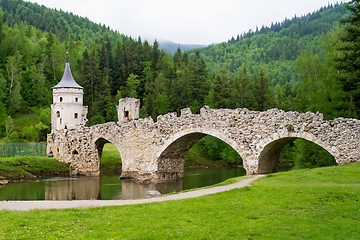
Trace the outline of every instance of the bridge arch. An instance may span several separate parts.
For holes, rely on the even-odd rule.
[[[114,145],[119,153],[121,158],[121,149],[117,146],[115,140],[113,143],[112,141],[107,139],[103,137],[98,137],[94,142],[95,148],[96,153],[97,151],[98,161],[98,168],[100,171],[100,166],[102,158],[103,149],[105,145],[105,144],[110,143]]]
[[[302,134],[293,134],[297,136],[291,136],[291,134],[286,137],[281,137],[268,141],[265,145],[260,151],[260,154],[258,160],[258,173],[261,174],[274,173],[277,169],[280,157],[280,153],[283,147],[297,139],[303,139],[318,145],[324,149],[336,159],[336,157],[331,152],[331,148],[327,145],[320,141],[313,135],[308,133]]]
[[[198,129],[189,129],[178,132],[171,137],[170,139],[166,140],[162,147],[155,156],[156,168],[156,174],[158,178],[165,179],[182,178],[184,173],[184,164],[186,156],[193,145],[205,136],[210,135],[219,139],[226,143],[230,146],[241,156],[239,149],[240,149],[237,143],[220,131],[212,129],[213,130],[207,130],[196,128]],[[245,161],[244,162],[244,166],[246,166]]]

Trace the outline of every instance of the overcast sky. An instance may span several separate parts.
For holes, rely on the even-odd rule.
[[[334,0],[221,0],[216,1],[210,0],[184,0],[180,1],[170,0],[63,0],[30,0],[44,6],[71,12],[82,17],[88,17],[91,21],[104,24],[112,29],[117,30],[121,33],[136,38],[139,36],[152,42],[154,38],[161,40],[166,40],[183,44],[200,44],[207,45],[226,41],[236,35],[263,25],[270,26],[272,22],[280,22],[286,18],[290,19],[295,15],[300,16],[316,10],[331,3],[341,2]]]

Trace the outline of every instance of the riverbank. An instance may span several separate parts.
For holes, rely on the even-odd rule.
[[[35,209],[43,210],[46,209],[56,209],[79,208],[99,207],[110,206],[115,206],[128,205],[148,203],[168,201],[173,200],[178,200],[198,197],[217,193],[231,190],[237,188],[249,187],[251,182],[265,175],[258,175],[256,176],[245,176],[233,178],[212,186],[197,189],[193,189],[185,191],[175,194],[171,194],[163,195],[159,197],[137,199],[123,200],[82,200],[60,201],[0,201],[0,210],[27,211]]]
[[[8,157],[0,158],[0,179],[4,185],[10,182],[17,181],[48,176],[60,176],[69,175],[69,165],[58,161],[56,159],[44,157],[26,156],[18,156],[14,157]]]
[[[360,183],[358,175],[360,171],[360,162],[339,166],[299,170],[282,173],[270,174],[253,182],[251,187],[247,187],[190,199],[122,206],[115,206],[81,209],[15,211],[0,211],[0,235],[5,239],[13,239],[17,238],[32,239],[46,238],[57,239],[96,239],[101,238],[112,239],[239,239],[356,239],[360,234],[360,229],[358,224],[360,217]]]

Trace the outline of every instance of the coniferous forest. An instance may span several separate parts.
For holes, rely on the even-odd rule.
[[[84,105],[89,107],[88,117],[90,125],[112,121],[117,121],[116,106],[121,97],[132,97],[141,99],[140,117],[151,117],[155,120],[158,115],[190,107],[193,113],[197,113],[205,105],[214,108],[245,108],[262,111],[275,107],[287,111],[311,112],[321,111],[326,119],[333,119],[339,116],[360,118],[360,89],[358,77],[358,52],[360,35],[359,2],[355,1],[327,6],[306,15],[289,19],[240,34],[223,43],[184,52],[179,49],[172,55],[160,48],[157,41],[151,43],[125,36],[105,25],[91,22],[88,18],[81,17],[74,14],[19,0],[0,0],[0,140],[5,141],[44,141],[50,130],[50,106],[52,102],[51,88],[59,82],[64,70],[66,52],[69,52],[69,60],[73,77],[84,89]],[[307,143],[294,141],[284,158],[300,153]],[[202,145],[210,150],[209,140],[204,139]]]

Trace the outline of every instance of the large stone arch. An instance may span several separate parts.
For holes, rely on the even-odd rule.
[[[241,156],[240,149],[237,143],[220,131],[215,129],[208,130],[208,129],[195,128],[193,129],[188,129],[180,131],[174,134],[172,138],[168,139],[154,157],[155,157],[156,167],[156,172],[157,178],[161,179],[165,179],[182,178],[184,173],[184,164],[186,156],[192,146],[202,138],[208,135],[215,137],[223,141],[229,145]],[[244,162],[244,166],[246,166],[245,161]]]
[[[331,149],[328,145],[321,141],[312,134],[310,133],[299,133],[295,134],[289,133],[288,136],[278,136],[277,138],[266,141],[263,148],[260,150],[260,154],[258,158],[258,174],[264,174],[276,172],[278,165],[279,161],[280,153],[283,147],[297,139],[303,139],[309,141],[318,145],[324,149],[332,155],[336,161],[336,156],[331,153]]]

